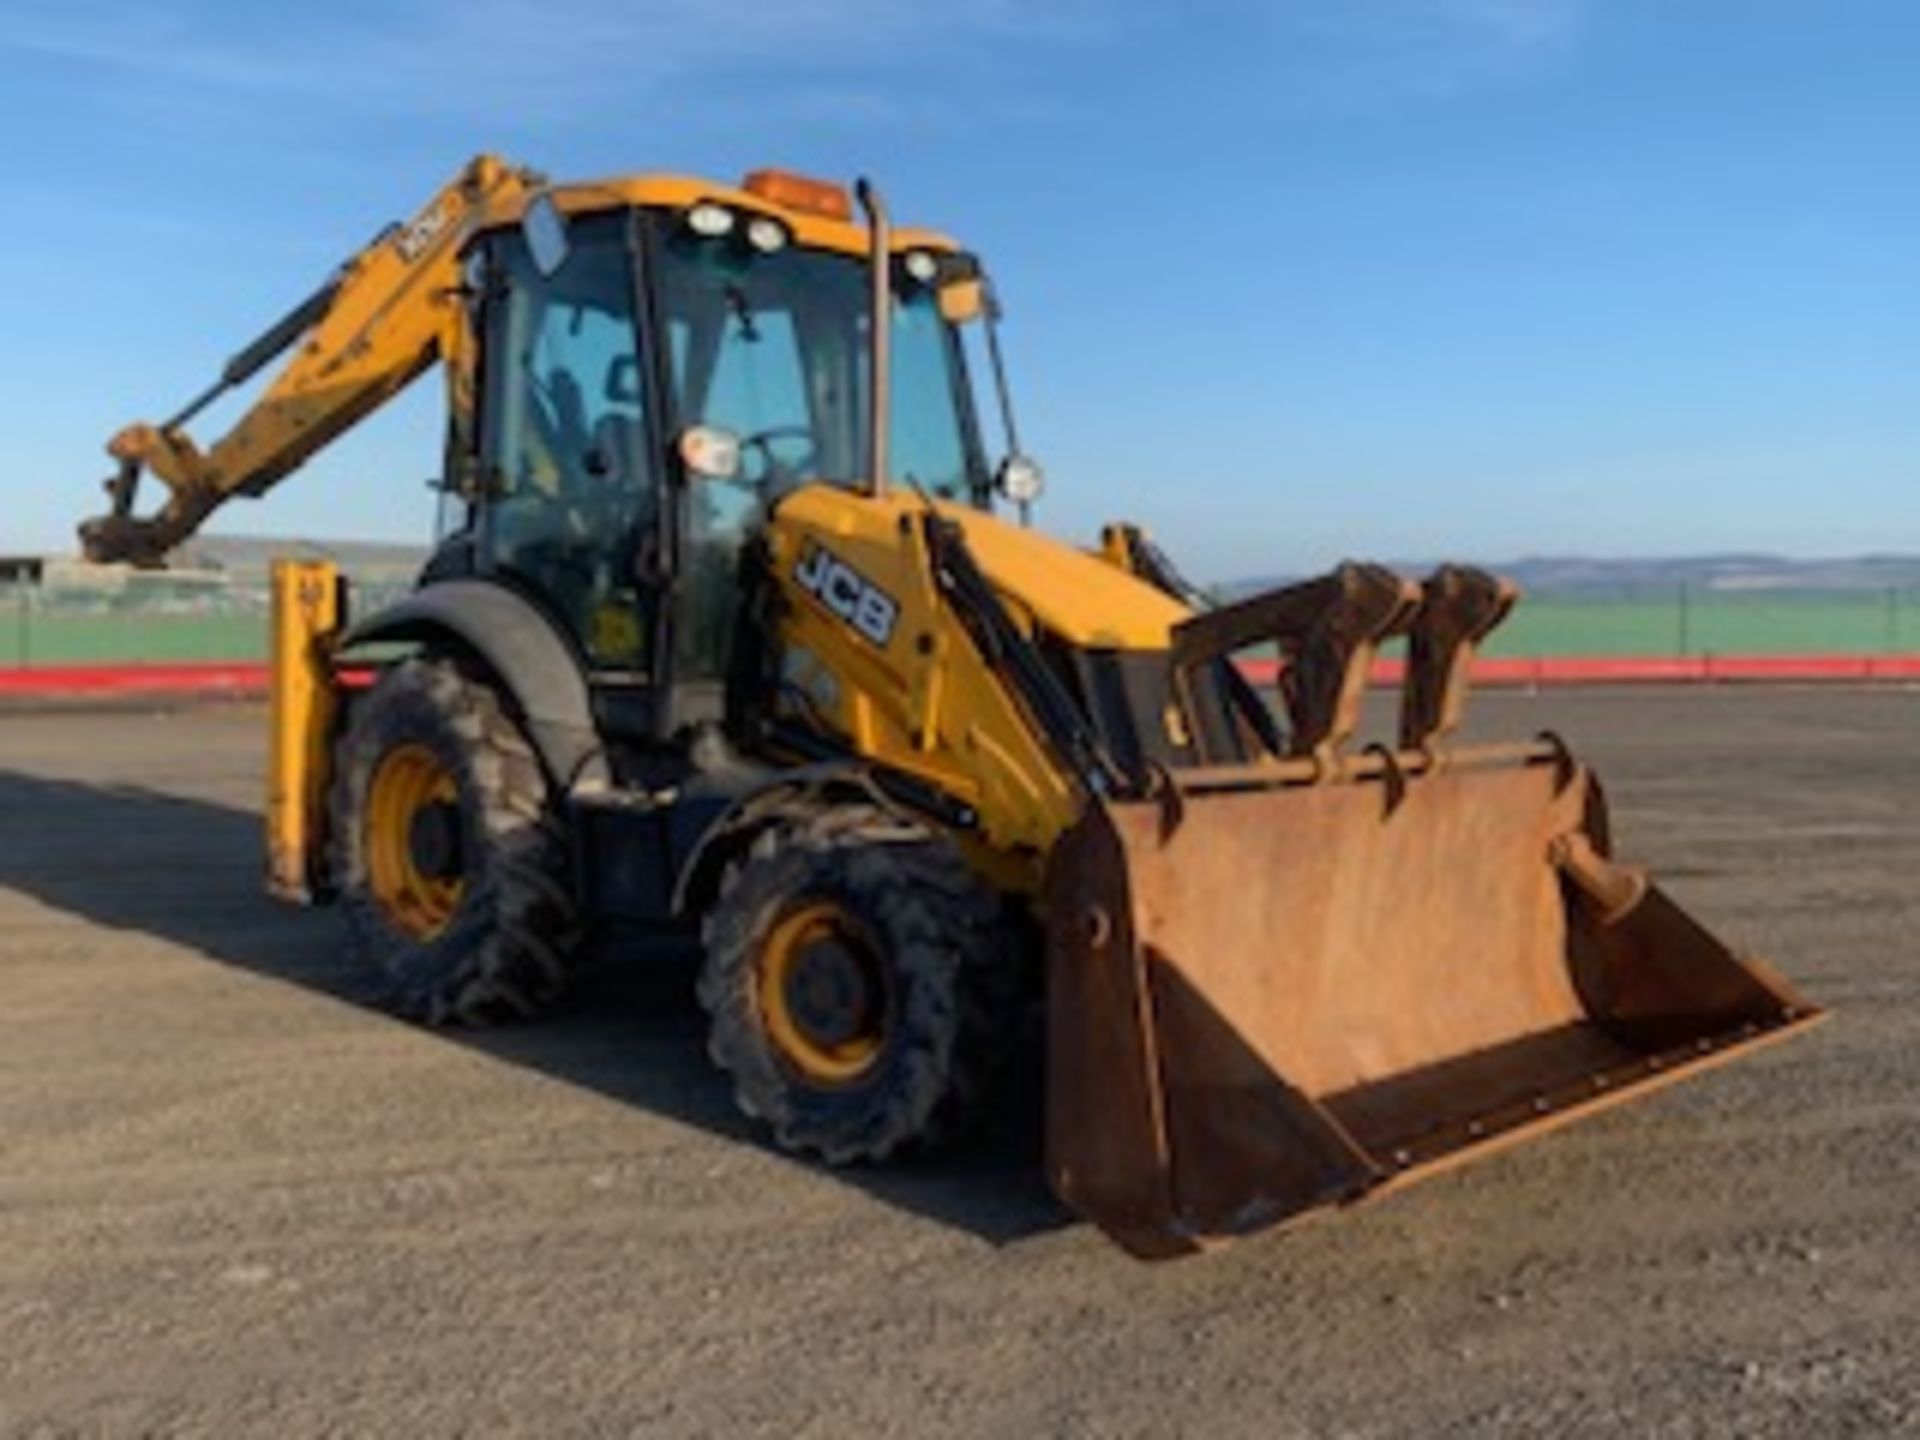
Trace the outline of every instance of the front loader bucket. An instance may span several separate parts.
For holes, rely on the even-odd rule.
[[[1465,753],[1439,774],[1186,792],[1159,800],[1096,804],[1059,846],[1050,880],[1048,1170],[1057,1194],[1133,1253],[1177,1254],[1404,1181],[1671,1081],[1812,1021],[1818,1014],[1765,966],[1738,958],[1655,887],[1601,857],[1592,842],[1600,798],[1591,777],[1544,746],[1537,757],[1482,769]]]
[[[1139,1256],[1175,1255],[1403,1182],[1672,1081],[1810,1023],[1819,1014],[1762,963],[1737,957],[1638,872],[1610,861],[1605,806],[1596,780],[1554,740],[1455,752],[1375,748],[1353,758],[1303,758],[1167,774],[1154,798],[1095,802],[1056,848],[1049,874],[1049,1178],[1062,1199]]]

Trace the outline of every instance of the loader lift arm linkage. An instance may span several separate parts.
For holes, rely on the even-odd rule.
[[[90,560],[156,568],[223,503],[236,495],[258,497],[441,360],[452,359],[466,343],[459,291],[458,253],[481,219],[502,201],[538,187],[540,176],[483,155],[472,161],[406,224],[387,226],[308,297],[228,361],[217,380],[172,417],[158,425],[139,423],[123,428],[107,445],[118,471],[105,483],[111,508],[81,527],[83,549]],[[295,352],[261,395],[219,439],[203,449],[184,432],[187,425],[218,399],[252,379],[289,350]],[[471,411],[466,366],[448,365],[450,409],[456,423]],[[162,506],[149,517],[134,513],[140,482],[149,473],[169,492]]]

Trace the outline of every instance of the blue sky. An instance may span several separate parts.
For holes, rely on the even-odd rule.
[[[1920,10],[1904,0],[992,0],[967,5],[840,0],[718,4],[702,0],[344,0],[300,8],[225,0],[0,0],[0,149],[9,201],[0,235],[0,405],[10,440],[0,479],[0,550],[64,547],[108,467],[99,446],[124,421],[164,415],[382,223],[408,213],[472,152],[491,148],[560,176],[663,168],[732,177],[761,164],[880,179],[898,217],[941,225],[980,250],[999,278],[1025,439],[1050,469],[1044,524],[1080,536],[1114,514],[1144,520],[1199,577],[1308,569],[1346,554],[1497,559],[1528,553],[1662,554],[1733,547],[1814,554],[1920,548]],[[229,506],[217,529],[425,539],[438,441],[435,386],[429,382],[262,501]]]

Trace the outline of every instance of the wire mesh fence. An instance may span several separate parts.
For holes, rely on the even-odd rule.
[[[1486,646],[1488,654],[1525,658],[1560,657],[1610,657],[1685,658],[1733,656],[1920,654],[1920,587],[1831,592],[1727,591],[1688,586],[1600,594],[1530,594]]]
[[[180,583],[163,574],[134,575],[83,585],[67,585],[56,581],[0,581],[0,668],[21,668],[263,661],[267,656],[269,599],[266,584],[219,586]],[[358,588],[357,607],[378,607],[405,592],[405,584],[385,581]]]
[[[1689,586],[1596,593],[1531,594],[1485,647],[1488,655],[1515,658],[1920,655],[1920,587],[1824,592],[1732,592]],[[265,582],[213,584],[177,580],[163,574],[127,574],[111,585],[0,580],[0,668],[260,661],[266,659],[268,598]],[[355,585],[355,610],[366,614],[404,593],[406,582],[389,575]]]

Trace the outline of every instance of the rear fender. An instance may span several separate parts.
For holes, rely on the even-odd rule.
[[[354,667],[355,649],[402,642],[456,653],[485,671],[520,716],[549,780],[561,793],[606,789],[610,772],[594,725],[584,673],[567,641],[533,605],[500,585],[457,579],[435,584],[343,630],[337,621],[345,607],[336,570],[325,562],[285,562],[274,567],[273,671],[268,809],[268,890],[279,898],[306,904],[331,898],[326,863],[327,802],[332,782],[332,755],[350,692],[340,672]]]
[[[433,584],[349,627],[339,640],[342,654],[373,643],[407,642],[448,647],[478,662],[494,679],[523,720],[551,783],[561,791],[607,786],[611,774],[594,720],[584,668],[570,643],[538,608],[506,587],[483,580],[457,579]]]

